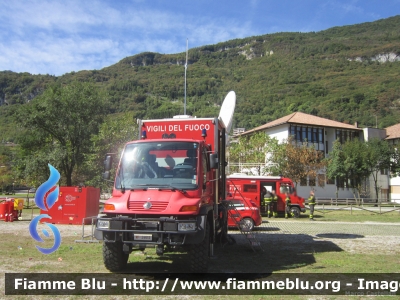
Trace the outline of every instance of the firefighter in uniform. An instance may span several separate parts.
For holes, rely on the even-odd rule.
[[[290,197],[288,193],[286,193],[285,198],[285,218],[287,219],[290,214],[290,210],[291,202]]]
[[[272,213],[274,218],[278,216],[277,209],[277,204],[278,198],[275,192],[275,190],[272,190],[272,211],[273,211]]]
[[[314,217],[314,209],[316,202],[315,198],[314,191],[310,191],[310,195],[308,199],[308,203],[310,208],[310,214],[309,216],[310,220],[315,220],[313,219]]]
[[[274,196],[270,193],[272,192],[267,191],[264,197],[264,204],[267,210],[267,217],[270,218],[270,214],[272,207],[272,196]]]
[[[261,208],[260,212],[265,214],[266,210],[265,203],[265,199],[267,191],[265,187],[263,187],[261,193],[261,198],[260,196],[261,203],[260,203],[261,205],[260,210]]]

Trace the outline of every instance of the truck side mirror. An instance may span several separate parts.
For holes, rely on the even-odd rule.
[[[209,159],[210,165],[210,169],[218,169],[218,154],[216,153],[212,153],[211,155],[210,153]]]
[[[112,165],[112,159],[111,155],[106,155],[104,162],[104,173],[102,175],[103,179],[107,179],[106,180],[110,179],[110,172]]]

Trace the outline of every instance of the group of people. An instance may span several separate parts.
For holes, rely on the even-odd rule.
[[[264,208],[262,212],[266,213],[268,218],[272,217],[276,218],[278,214],[277,210],[277,206],[278,198],[276,194],[275,190],[269,191],[264,187],[263,188],[261,200],[261,206]],[[316,202],[315,197],[314,191],[311,189],[309,199],[308,197],[308,202],[310,209],[309,219],[313,221],[314,219],[314,210]],[[286,192],[285,197],[285,216],[286,220],[289,216],[294,216],[291,212],[291,202],[290,197],[288,192]]]

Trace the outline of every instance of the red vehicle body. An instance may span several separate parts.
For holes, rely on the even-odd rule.
[[[126,266],[129,254],[134,247],[143,248],[150,245],[156,248],[157,254],[162,255],[165,251],[186,250],[190,253],[191,272],[207,272],[208,260],[218,235],[227,234],[227,208],[219,199],[225,199],[225,163],[225,151],[226,139],[224,123],[217,118],[193,118],[189,116],[181,116],[177,118],[156,120],[139,120],[139,139],[126,144],[117,167],[112,196],[105,204],[103,213],[98,218],[95,233],[96,238],[103,241],[103,260],[109,271],[120,271]],[[111,155],[106,156],[104,178],[109,178],[111,169]]]
[[[286,192],[288,192],[291,200],[290,212],[293,217],[299,217],[301,212],[305,213],[306,209],[304,203],[304,198],[298,196],[296,193],[293,182],[291,179],[285,177],[275,176],[254,176],[242,174],[232,174],[227,177],[227,191],[234,197],[247,197],[251,199],[260,207],[263,187],[264,187],[269,191],[275,190],[278,199],[277,206],[277,213],[285,213],[285,204]]]
[[[262,218],[260,213],[260,209],[252,199],[246,198],[239,198],[231,199],[228,197],[230,204],[228,207],[228,227],[237,227],[239,226],[241,230],[246,231],[253,231],[254,227],[262,224]]]

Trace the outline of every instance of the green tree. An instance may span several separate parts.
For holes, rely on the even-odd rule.
[[[6,151],[8,150],[3,146],[0,146],[0,191],[8,185],[12,184],[14,176],[13,175],[11,168],[11,166],[10,151]]]
[[[344,154],[341,143],[339,141],[335,141],[333,144],[332,150],[329,154],[329,156],[325,159],[327,167],[326,168],[326,176],[331,179],[334,179],[339,177],[344,178],[346,175],[346,171],[344,167],[343,160],[344,162]],[[336,185],[336,200],[338,197],[338,185]]]
[[[139,134],[137,123],[133,118],[133,112],[127,112],[108,116],[105,121],[101,126],[98,134],[92,136],[92,148],[90,153],[85,154],[85,159],[84,164],[80,167],[80,171],[79,173],[90,179],[85,181],[89,185],[106,188],[110,185],[106,184],[101,175],[103,171],[103,164],[104,158],[107,153],[113,153],[115,157],[114,162],[116,162],[120,155],[126,142],[137,139]]]
[[[365,142],[363,142],[357,139],[345,142],[342,146],[337,140],[334,144],[333,148],[327,160],[327,176],[330,178],[340,178],[347,181],[348,186],[349,185],[358,192],[358,196],[354,195],[357,200],[362,192],[362,182],[371,175],[373,179],[376,201],[378,201],[379,194],[378,177],[379,173],[383,170],[388,170],[396,165],[394,161],[395,155],[394,148],[389,145],[387,141],[375,138]]]
[[[244,171],[239,169],[240,165],[245,166],[245,169],[251,170],[255,170],[257,173],[257,175],[265,175],[268,170],[268,149],[272,147],[273,144],[277,144],[277,140],[266,135],[265,132],[257,132],[250,135],[240,136],[236,142],[231,142],[229,149],[229,162],[231,166],[231,172],[240,171]]]
[[[378,176],[381,171],[385,170],[389,170],[393,162],[391,159],[393,158],[393,149],[387,142],[387,141],[375,138],[369,140],[365,143],[366,149],[366,156],[365,162],[369,172],[372,176],[374,183],[374,187],[376,198],[376,202],[378,202],[379,195]]]
[[[369,173],[368,169],[366,168],[365,159],[366,149],[364,143],[358,140],[354,140],[348,141],[343,144],[341,144],[338,140],[333,143],[333,147],[326,161],[327,165],[326,174],[329,178],[336,179],[336,199],[338,196],[339,181],[346,181],[346,185],[351,185],[355,200],[359,199],[362,192],[362,182],[368,177]]]
[[[24,160],[34,166],[36,162],[42,164],[47,155],[47,162],[52,164],[59,169],[65,179],[62,179],[68,187],[73,184],[72,177],[75,167],[81,165],[84,160],[85,154],[90,152],[92,141],[91,139],[92,135],[97,134],[105,113],[106,105],[106,98],[104,94],[100,92],[93,83],[81,82],[76,81],[66,85],[56,84],[46,89],[42,95],[36,98],[27,105],[22,106],[17,116],[17,120],[26,130],[25,137],[26,141],[22,143]]]
[[[360,197],[363,192],[363,183],[370,173],[367,167],[366,162],[366,144],[357,139],[347,141],[343,146],[343,156],[344,154],[343,166],[345,170],[345,176],[342,176],[342,179],[346,181],[347,186],[352,188],[353,194],[356,200],[360,198]],[[355,195],[357,191],[358,195]]]

